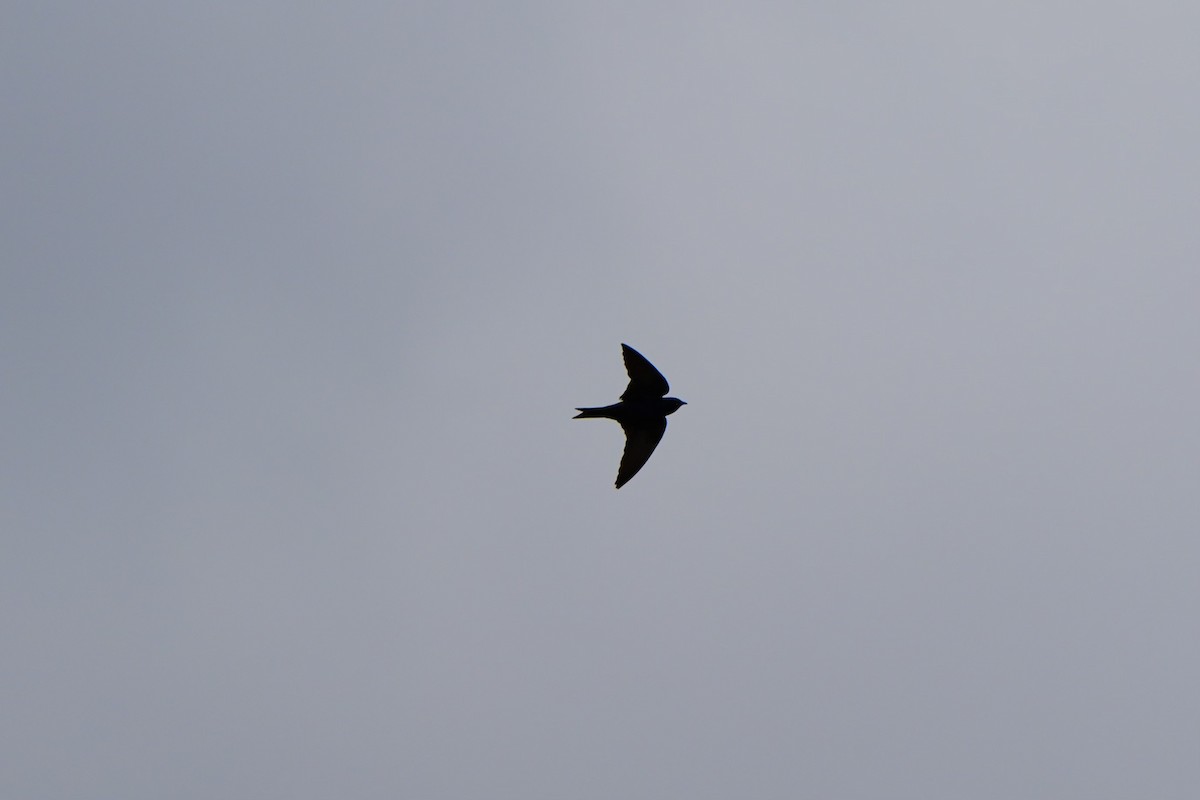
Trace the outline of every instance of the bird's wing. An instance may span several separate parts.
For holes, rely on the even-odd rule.
[[[626,443],[615,485],[618,489],[634,477],[651,456],[664,434],[667,427],[667,421],[665,417],[637,425],[621,423],[626,436]]]
[[[669,384],[663,375],[643,356],[628,345],[622,344],[623,354],[627,372],[631,379],[621,399],[626,400],[642,398],[658,398],[666,395],[669,391]]]

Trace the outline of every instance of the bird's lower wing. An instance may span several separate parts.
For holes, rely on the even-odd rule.
[[[663,437],[667,426],[666,417],[649,423],[635,425],[629,424],[622,424],[626,437],[626,443],[615,485],[618,489],[634,477],[648,460]]]

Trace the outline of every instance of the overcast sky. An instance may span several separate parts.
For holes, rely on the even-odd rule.
[[[1200,795],[1200,48],[1200,5],[1184,2],[912,3],[18,3],[0,24],[0,641],[0,792],[5,798],[522,800],[704,798],[1191,800]],[[653,458],[628,486],[613,490],[623,436],[611,421],[571,421],[574,406],[613,403],[625,386],[621,342],[645,353],[685,401]]]

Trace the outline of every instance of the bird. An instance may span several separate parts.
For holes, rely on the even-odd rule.
[[[667,428],[666,417],[687,403],[683,400],[666,396],[670,390],[667,380],[644,356],[627,344],[622,344],[623,358],[630,381],[618,403],[604,407],[576,408],[580,413],[572,418],[603,418],[616,420],[622,427],[627,440],[614,486],[619,489],[635,476],[648,460],[661,440]]]

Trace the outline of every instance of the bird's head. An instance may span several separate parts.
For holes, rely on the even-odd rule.
[[[668,415],[672,414],[682,406],[688,403],[677,398],[668,397],[664,399],[665,414]]]

